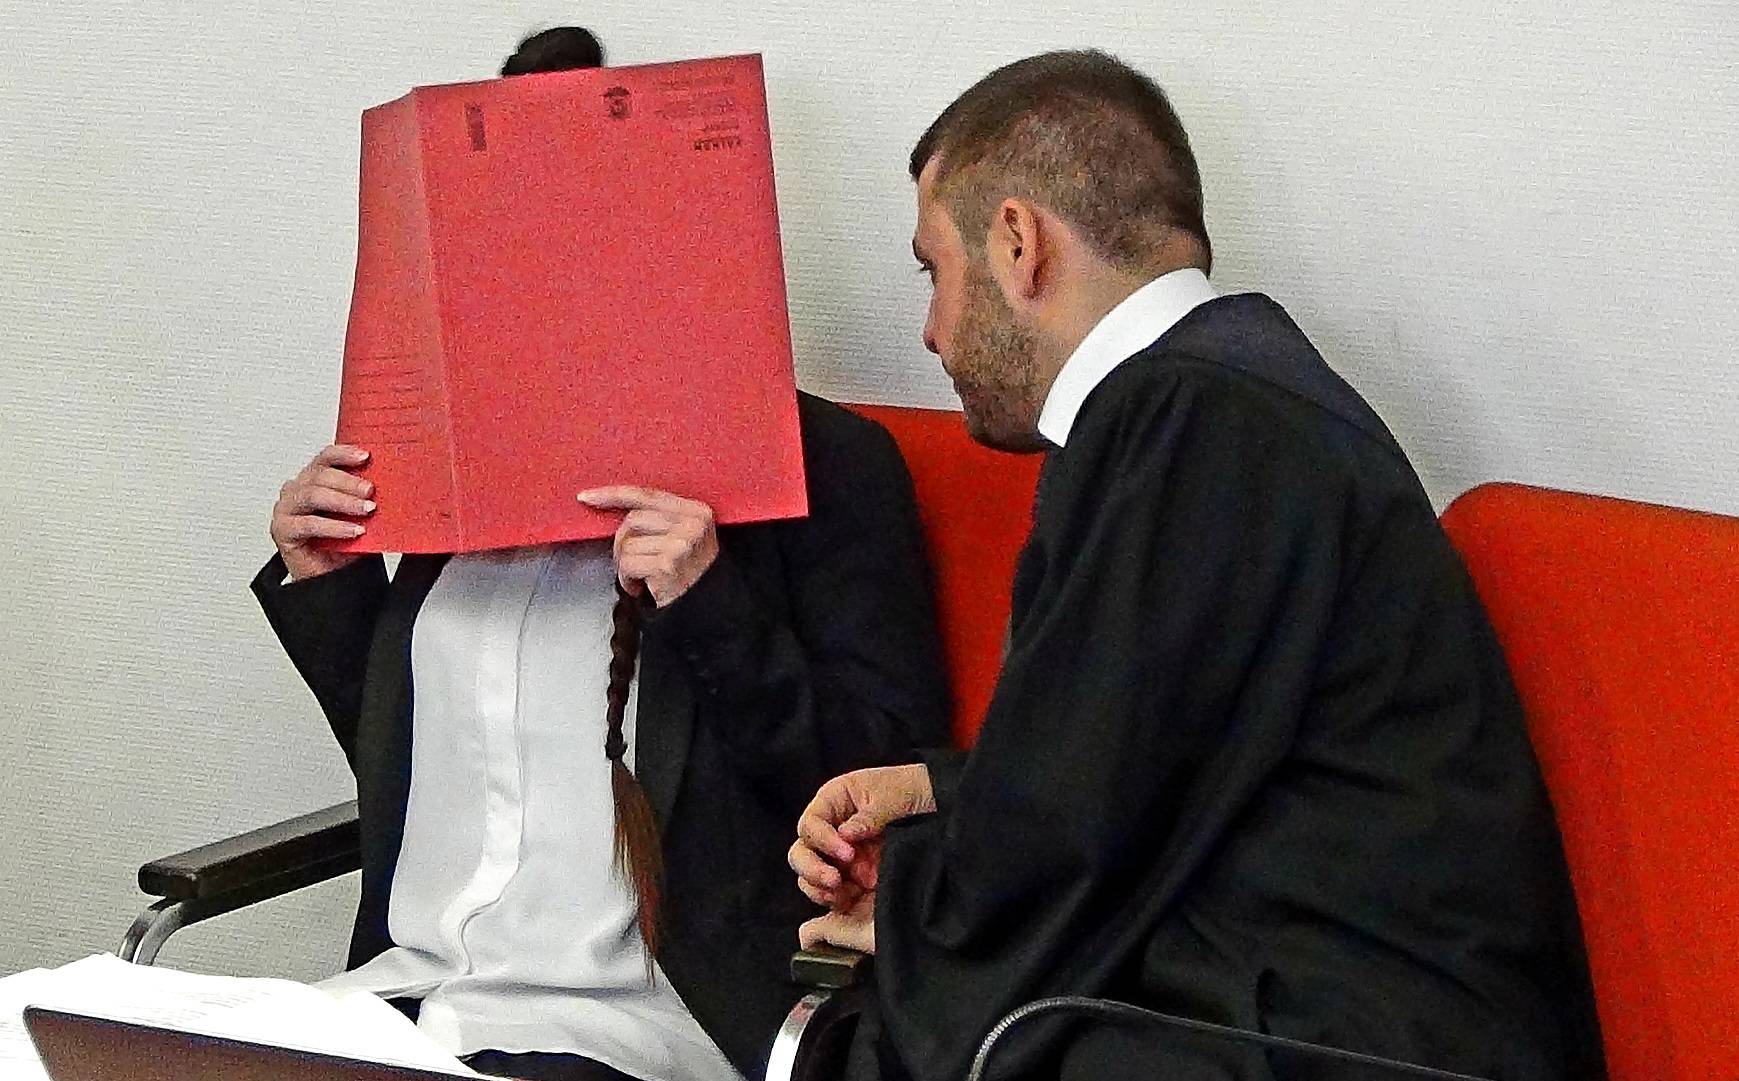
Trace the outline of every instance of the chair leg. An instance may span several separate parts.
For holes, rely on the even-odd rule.
[[[777,1033],[769,1058],[765,1081],[795,1081],[797,1064],[806,1034],[835,993],[829,990],[816,990],[806,995],[794,1005]]]
[[[854,986],[840,989],[813,989],[792,1008],[777,1034],[769,1055],[766,1081],[835,1081],[845,1064],[855,1032],[873,994],[873,986]]]
[[[122,960],[142,965],[152,965],[161,947],[174,932],[193,920],[189,920],[191,902],[163,899],[146,908],[133,922],[116,953]]]

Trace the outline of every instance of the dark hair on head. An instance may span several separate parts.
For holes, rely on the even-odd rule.
[[[914,181],[936,160],[935,187],[969,246],[980,247],[995,209],[1005,198],[1020,197],[1044,206],[1077,229],[1108,260],[1128,271],[1153,271],[1162,246],[1179,229],[1199,246],[1199,266],[1211,268],[1211,245],[1204,222],[1200,174],[1185,130],[1163,91],[1152,80],[1103,50],[1079,50],[1044,53],[998,68],[960,95],[928,128],[910,156],[910,172]]]
[[[602,66],[604,61],[603,49],[597,38],[588,30],[580,27],[566,26],[551,28],[531,35],[520,42],[515,52],[503,63],[500,74],[504,76],[594,68]]]

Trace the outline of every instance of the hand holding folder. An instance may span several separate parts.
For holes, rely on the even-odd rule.
[[[763,82],[758,56],[564,72],[418,90],[363,114],[359,244],[336,439],[372,455],[360,474],[376,486],[378,505],[363,536],[335,545],[351,551],[451,552],[610,536],[620,519],[574,499],[584,489],[625,483],[669,491],[710,505],[721,524],[800,516],[807,511]]]

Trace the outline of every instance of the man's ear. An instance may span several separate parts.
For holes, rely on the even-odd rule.
[[[990,270],[1010,306],[1019,309],[1032,303],[1040,293],[1050,254],[1044,221],[1031,203],[1011,198],[1002,202],[993,213],[988,232],[986,250]]]

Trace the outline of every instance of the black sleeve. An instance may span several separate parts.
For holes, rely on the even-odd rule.
[[[805,519],[777,526],[789,616],[783,616],[760,596],[726,549],[690,591],[652,617],[647,633],[661,635],[688,664],[704,703],[701,716],[718,725],[740,768],[793,807],[802,807],[824,781],[855,768],[915,761],[917,747],[947,743],[948,696],[933,608],[928,566],[910,478],[896,445],[882,428],[827,403],[805,402],[805,452],[811,514]]]
[[[917,1081],[964,1077],[976,1047],[999,1018],[1025,1002],[1050,994],[1079,993],[1094,935],[1123,933],[1127,899],[1152,887],[1151,870],[1174,854],[1213,844],[1214,828],[1190,797],[1206,789],[1230,804],[1284,753],[1335,593],[1335,516],[1317,504],[1322,485],[1305,476],[1296,456],[1277,449],[1273,424],[1238,408],[1235,400],[1155,378],[1155,386],[1081,417],[1066,449],[1053,453],[1036,525],[1042,570],[1015,615],[1010,650],[978,741],[937,813],[907,820],[890,830],[881,866],[876,912],[878,986],[885,1033]]]
[[[250,586],[285,651],[320,705],[347,759],[354,765],[357,728],[368,655],[376,622],[387,592],[388,581],[383,560],[378,554],[362,557],[341,569],[304,580],[286,583],[287,572],[281,557],[275,554],[254,578]]]
[[[922,749],[918,755],[929,775],[934,802],[939,810],[947,810],[957,798],[960,778],[968,758],[967,752],[951,747],[935,747]]]

